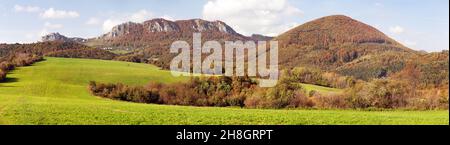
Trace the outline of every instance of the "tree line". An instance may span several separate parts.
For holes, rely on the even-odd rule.
[[[13,70],[17,67],[29,66],[30,65],[38,61],[44,60],[43,59],[43,57],[34,54],[20,53],[14,53],[2,58],[0,58],[0,82],[5,80],[8,72]]]
[[[427,88],[411,85],[412,83],[407,80],[389,78],[375,79],[368,81],[354,80],[345,76],[330,75],[330,73],[303,68],[300,68],[288,71],[282,71],[281,77],[277,85],[272,88],[261,88],[257,86],[257,80],[247,77],[223,77],[193,78],[189,81],[184,83],[170,84],[164,84],[152,82],[144,86],[132,86],[121,84],[108,84],[93,82],[89,83],[89,90],[94,95],[116,100],[128,101],[142,103],[194,106],[211,106],[222,107],[233,106],[249,108],[273,108],[277,109],[284,108],[328,109],[402,109],[421,110],[448,109],[448,85],[443,84],[438,87]],[[301,83],[307,83],[327,86],[344,88],[342,93],[322,93],[315,91],[308,91],[303,87]]]
[[[117,55],[111,52],[105,50],[94,48],[81,44],[74,42],[51,41],[49,42],[44,42],[25,44],[0,44],[0,57],[4,57],[14,53],[22,53],[33,54],[41,56],[59,57],[74,58],[81,58],[98,59],[111,60],[117,56]]]
[[[250,95],[252,89],[256,88],[256,82],[248,77],[217,77],[201,78],[197,77],[191,79],[187,82],[183,83],[169,84],[165,84],[152,82],[145,86],[130,86],[122,84],[106,84],[94,82],[95,81],[90,82],[89,87],[90,92],[94,95],[116,100],[128,101],[142,103],[150,103],[161,104],[176,105],[199,106],[216,106],[220,107],[233,106],[245,107],[244,103],[246,96]]]

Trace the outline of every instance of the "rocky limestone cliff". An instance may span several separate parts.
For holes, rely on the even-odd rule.
[[[237,35],[235,34],[239,34],[229,26],[223,22],[219,21],[208,21],[199,19],[185,20],[175,21],[171,21],[160,18],[154,19],[140,23],[129,22],[118,25],[112,28],[112,30],[99,38],[108,39],[114,38],[130,34],[138,35],[145,34],[163,32],[169,33],[172,32],[191,32],[189,33],[198,32],[218,32],[228,34]]]
[[[83,38],[79,38],[75,37],[71,38],[67,37],[56,32],[57,33],[51,33],[47,35],[41,37],[41,41],[45,42],[52,41],[57,41],[68,42],[72,42],[83,43],[87,41],[87,40]]]

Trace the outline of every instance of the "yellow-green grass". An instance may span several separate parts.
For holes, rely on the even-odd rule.
[[[120,49],[113,49],[115,50],[110,50],[110,52],[117,54],[124,54],[132,52],[132,51]]]
[[[304,83],[300,84],[303,88],[305,88],[307,92],[314,91],[321,93],[330,94],[336,93],[340,93],[344,91],[341,89],[325,87],[321,86],[308,84],[302,84]]]
[[[449,125],[449,111],[366,111],[344,110],[273,110],[226,108],[173,106],[131,103],[109,100],[90,95],[87,89],[88,82],[92,80],[113,83],[119,82],[132,85],[142,85],[152,81],[167,83],[185,82],[188,78],[173,78],[169,72],[150,65],[111,61],[80,59],[52,58],[46,58],[46,61],[36,63],[32,66],[19,68],[8,74],[8,81],[0,84],[0,124],[133,124],[219,124],[266,124],[270,125],[289,124],[298,125],[321,124],[444,124]]]

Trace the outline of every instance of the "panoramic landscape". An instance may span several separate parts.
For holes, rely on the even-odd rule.
[[[14,15],[25,17],[37,16],[38,21],[44,21],[45,33],[38,32],[29,37],[0,37],[0,125],[449,125],[449,62],[448,39],[448,1],[443,2],[445,14],[443,33],[433,34],[442,39],[428,40],[424,43],[434,45],[423,45],[417,42],[412,43],[399,36],[406,30],[399,26],[385,29],[380,23],[390,23],[386,21],[371,20],[350,12],[333,12],[304,16],[292,17],[299,23],[291,23],[285,18],[276,26],[259,24],[293,14],[308,15],[308,9],[300,10],[294,2],[286,0],[267,1],[268,5],[258,3],[258,8],[242,8],[254,21],[239,18],[233,19],[231,14],[220,17],[229,8],[241,9],[223,0],[198,0],[203,15],[181,16],[183,12],[173,11],[175,18],[128,6],[134,11],[139,10],[136,14],[122,14],[103,21],[92,16],[78,28],[69,22],[63,28],[62,19],[78,19],[88,12],[66,11],[56,8],[60,3],[43,3],[39,5],[34,2],[22,3],[8,2],[0,6],[8,11],[3,17]],[[241,65],[249,71],[242,76],[226,76],[227,70],[220,68],[220,74],[208,73],[180,76],[174,76],[173,64],[180,53],[172,50],[174,42],[185,41],[189,44],[188,57],[192,55],[194,59],[183,63],[189,72],[195,71],[195,48],[195,34],[201,34],[201,45],[214,40],[222,46],[230,42],[277,42],[277,57],[271,57],[270,62],[277,58],[277,84],[272,87],[260,87],[264,74],[251,75],[251,48],[241,47],[246,63]],[[221,59],[202,66],[209,68],[225,65],[230,61]],[[255,61],[273,54],[273,50],[261,52],[258,45]],[[198,60],[208,60],[208,56],[217,53],[203,50]],[[14,31],[14,24],[2,24],[1,32]],[[388,8],[389,4],[374,3],[373,7]],[[230,63],[240,60],[237,55]],[[219,53],[219,57],[224,59],[226,54]],[[104,12],[108,8],[100,7]],[[23,30],[16,28],[16,33]],[[109,4],[117,5],[116,1]],[[427,28],[432,26],[426,23]]]

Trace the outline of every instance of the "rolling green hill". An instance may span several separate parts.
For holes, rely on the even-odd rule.
[[[140,104],[108,100],[90,95],[87,89],[88,82],[92,80],[112,83],[119,82],[132,85],[142,85],[147,83],[151,80],[166,83],[174,83],[187,80],[189,78],[173,78],[169,72],[150,65],[112,61],[81,59],[55,58],[46,58],[46,61],[37,63],[32,66],[19,68],[9,74],[6,82],[0,84],[0,124],[295,124],[299,125],[312,124],[444,124],[449,125],[449,116],[448,111],[378,111],[332,110],[270,110],[227,108],[193,107]]]

